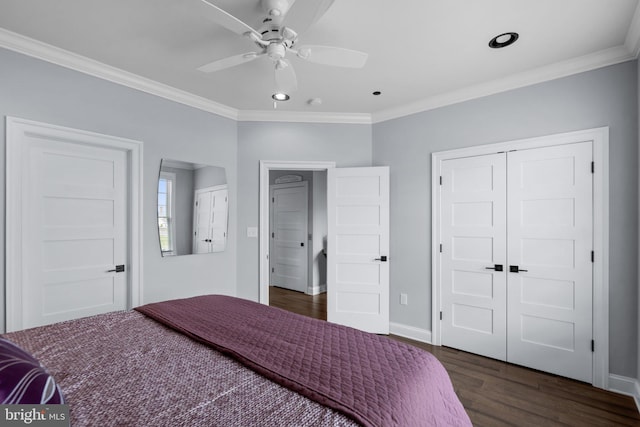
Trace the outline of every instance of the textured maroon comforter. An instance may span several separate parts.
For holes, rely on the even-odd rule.
[[[144,305],[135,310],[235,358],[266,377],[326,406],[339,410],[366,426],[471,426],[470,421],[455,393],[445,369],[433,355],[417,348],[386,338],[299,315],[246,300],[225,296],[210,295]]]

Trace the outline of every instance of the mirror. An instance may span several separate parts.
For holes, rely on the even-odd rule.
[[[224,251],[226,247],[228,215],[228,194],[225,168],[172,160],[162,159],[160,169],[158,184],[158,207],[157,211],[160,246],[162,256],[172,256],[218,252]]]

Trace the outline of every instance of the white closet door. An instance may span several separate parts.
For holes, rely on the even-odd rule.
[[[506,167],[504,153],[449,160],[442,162],[441,219],[442,253],[440,259],[441,264],[442,318],[442,344],[501,360],[506,359],[506,275],[500,267],[504,268],[506,254],[505,215]]]
[[[508,361],[537,369],[588,382],[592,381],[592,261],[591,256],[593,236],[592,231],[593,213],[591,164],[592,158],[592,142],[585,142],[559,146],[508,152],[508,265],[519,272],[508,272]]]
[[[212,209],[210,229],[210,252],[220,252],[226,250],[227,236],[228,210],[228,189],[225,188],[212,191]]]
[[[212,203],[213,193],[210,191],[195,191],[194,227],[193,253],[198,254],[207,253],[211,252],[210,247],[210,227],[212,220]]]

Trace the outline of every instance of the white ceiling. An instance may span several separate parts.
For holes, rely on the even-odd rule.
[[[228,116],[246,120],[273,117],[324,117],[328,120],[382,120],[636,58],[640,44],[639,0],[337,0],[324,16],[300,36],[299,43],[335,46],[367,52],[369,57],[364,69],[346,69],[310,63],[288,54],[298,76],[298,89],[289,101],[279,103],[275,112],[270,96],[274,88],[272,63],[264,58],[211,74],[202,73],[195,68],[214,60],[255,50],[255,44],[213,23],[200,14],[194,0],[0,0],[0,46],[26,53]],[[262,16],[258,0],[209,0],[254,28],[259,26]],[[512,46],[499,50],[489,49],[488,42],[494,36],[507,31],[519,32],[521,38]],[[320,97],[321,105],[309,105],[308,100]],[[379,97],[371,94],[376,90],[383,92]]]

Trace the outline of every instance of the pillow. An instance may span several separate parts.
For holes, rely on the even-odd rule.
[[[0,338],[0,404],[63,404],[64,400],[61,392],[54,379],[34,357],[10,341],[4,338]]]

